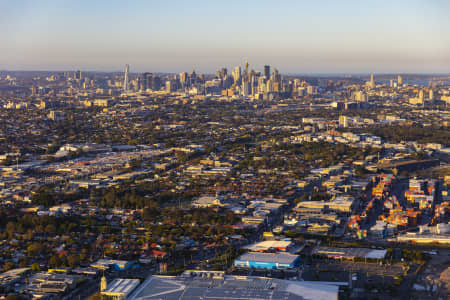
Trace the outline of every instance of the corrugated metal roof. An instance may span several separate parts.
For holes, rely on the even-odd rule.
[[[105,293],[109,293],[114,294],[119,293],[127,295],[128,294],[134,290],[140,283],[141,282],[137,279],[116,279],[107,285],[107,289],[102,292]]]

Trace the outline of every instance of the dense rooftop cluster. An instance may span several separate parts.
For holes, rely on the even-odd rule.
[[[404,249],[412,243],[437,246],[450,243],[449,169],[450,141],[449,80],[444,77],[397,76],[381,75],[366,81],[366,77],[309,77],[281,76],[278,71],[265,68],[263,73],[237,67],[230,76],[225,68],[214,75],[182,74],[127,74],[125,85],[123,75],[116,73],[56,73],[0,72],[0,254],[0,264],[4,270],[1,294],[87,297],[98,291],[100,271],[106,272],[106,280],[117,280],[104,291],[111,294],[120,285],[138,286],[139,282],[118,280],[125,275],[141,279],[153,274],[180,274],[187,269],[221,270],[233,276],[248,275],[340,282],[359,276],[365,277],[350,280],[350,286],[331,289],[354,297],[371,295],[375,285],[384,296],[395,297],[408,290],[428,258],[423,251]],[[373,286],[365,284],[369,272],[374,273]],[[306,285],[293,286],[299,294]],[[173,282],[187,282],[192,280],[179,278]],[[383,270],[383,264],[391,265],[391,269]],[[369,265],[357,264],[364,259]]]

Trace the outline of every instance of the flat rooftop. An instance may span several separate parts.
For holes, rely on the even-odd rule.
[[[24,273],[30,270],[30,268],[15,268],[17,269],[12,269],[3,273],[0,274],[0,279],[7,278],[5,277],[19,276]]]
[[[294,255],[287,253],[264,253],[254,252],[250,252],[244,254],[237,258],[237,260],[242,261],[268,262],[273,262],[277,263],[290,264],[294,263],[297,258],[298,260],[299,255]]]
[[[264,241],[252,244],[245,247],[243,247],[252,251],[265,251],[272,248],[285,248],[289,247],[292,243],[291,241],[280,241],[275,240],[271,241]]]
[[[107,286],[106,290],[102,291],[103,294],[122,294],[127,295],[133,291],[140,283],[140,279],[116,279],[110,283],[107,284]]]
[[[334,284],[315,282],[293,281],[275,279],[262,277],[246,276],[227,276],[221,279],[192,277],[152,276],[147,279],[128,299],[133,300],[149,300],[153,299],[176,300],[194,300],[198,299],[219,300],[219,299],[236,300],[248,299],[273,300],[331,300],[338,299],[339,283]]]
[[[357,257],[361,258],[378,259],[382,259],[387,255],[387,250],[382,249],[378,250],[377,249],[361,248],[344,248],[322,247],[317,247],[313,250],[313,254],[319,254],[331,257],[353,258]]]

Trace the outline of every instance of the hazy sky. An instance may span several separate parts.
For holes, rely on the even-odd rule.
[[[144,1],[106,0],[27,0],[0,0],[0,69],[53,70],[122,70],[125,63],[130,64],[130,71],[175,72],[196,70],[200,72],[213,72],[222,66],[231,68],[248,60],[251,67],[261,70],[264,64],[275,66],[283,73],[419,72],[450,73],[450,0],[391,0],[387,1],[341,0],[328,1],[252,0],[148,0]]]

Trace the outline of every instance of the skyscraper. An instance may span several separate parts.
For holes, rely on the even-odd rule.
[[[197,83],[197,78],[198,78],[196,73],[195,70],[193,70],[188,79],[189,79],[191,85],[192,84]]]
[[[374,76],[375,75],[371,74],[370,86],[371,88],[375,88]]]
[[[152,85],[151,89],[155,91],[157,91],[161,89],[161,79],[160,77],[155,75],[155,76],[152,77],[152,82],[151,87]]]
[[[179,78],[180,76],[180,82],[182,87],[185,87],[186,83],[187,85],[188,73],[186,72],[181,72]]]
[[[140,90],[145,91],[151,86],[151,82],[149,83],[149,77],[151,81],[151,74],[147,72],[141,74],[140,86]]]
[[[74,75],[74,79],[77,80],[81,80],[82,78],[82,72],[79,70],[75,72]]]
[[[409,103],[411,104],[415,104],[415,105],[419,104],[424,105],[424,93],[423,89],[420,89],[418,93],[418,96],[416,97],[409,98]]]
[[[251,92],[251,87],[250,82],[246,81],[243,81],[242,83],[241,94],[245,97],[249,96],[249,95]]]
[[[234,82],[237,84],[241,77],[241,67],[237,66],[238,67],[235,67],[234,71],[232,75],[233,75]]]
[[[247,60],[245,63],[245,69],[244,80],[248,81],[249,80],[248,77],[248,70],[249,64]]]
[[[222,79],[223,80],[227,75],[227,69],[225,68],[221,68],[221,69],[216,71],[216,75],[218,79]]]
[[[264,68],[264,75],[266,79],[269,79],[270,77],[270,67],[269,65],[265,65]]]
[[[222,68],[221,70],[221,74],[222,78],[225,78],[227,75],[227,68]]]
[[[353,94],[354,99],[355,101],[366,102],[367,100],[367,96],[365,92],[363,91],[355,91]]]
[[[169,80],[167,80],[165,86],[166,84],[166,92],[169,93],[173,92],[174,90],[174,82]]]
[[[399,86],[403,84],[403,81],[402,76],[398,75],[398,80],[397,81]]]
[[[272,80],[275,82],[281,82],[281,76],[277,69],[275,67],[272,75]]]
[[[339,118],[339,123],[340,127],[347,128],[349,123],[348,121],[349,121],[347,116],[341,115]]]
[[[127,92],[128,88],[128,83],[129,77],[128,79],[129,73],[129,66],[127,63],[125,66],[125,70],[124,79],[123,88],[124,92]]]

